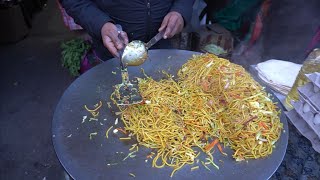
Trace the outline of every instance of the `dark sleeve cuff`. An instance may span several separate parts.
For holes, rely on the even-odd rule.
[[[108,14],[100,10],[93,1],[87,0],[60,0],[60,1],[62,5],[65,9],[69,16],[70,15],[75,21],[75,22],[81,26],[93,37],[97,39],[101,39],[101,29],[104,24],[111,21],[112,23],[112,20]]]
[[[194,0],[175,0],[172,7],[171,7],[170,11],[174,11],[180,13],[182,16],[184,20],[184,26],[186,26],[191,20],[193,8]]]
[[[88,27],[90,30],[91,35],[95,36],[96,38],[101,39],[101,30],[104,24],[108,22],[113,22],[111,18],[109,16],[105,15],[97,14],[95,18],[91,18],[95,21],[94,22],[91,27],[92,28]]]

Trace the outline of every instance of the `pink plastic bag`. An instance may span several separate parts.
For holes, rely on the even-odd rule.
[[[81,61],[80,66],[80,74],[83,74],[84,73],[95,66],[103,62],[96,54],[94,50],[90,49],[89,51],[85,53]]]
[[[75,23],[73,18],[69,16],[65,10],[61,5],[58,0],[56,1],[60,10],[61,14],[63,18],[64,23],[67,28],[72,31],[75,30],[82,30],[83,28],[79,25]]]

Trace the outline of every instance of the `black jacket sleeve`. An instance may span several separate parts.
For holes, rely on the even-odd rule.
[[[108,14],[100,10],[93,1],[89,0],[60,0],[60,1],[62,5],[65,9],[69,16],[70,15],[74,19],[76,23],[82,26],[91,36],[96,38],[97,39],[101,39],[101,29],[104,24],[108,22],[112,21]]]
[[[181,14],[184,20],[184,23],[185,25],[189,23],[190,21],[192,16],[193,6],[195,0],[175,0],[172,7],[171,6],[171,11],[175,11]]]

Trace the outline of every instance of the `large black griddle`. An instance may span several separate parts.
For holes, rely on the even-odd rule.
[[[128,154],[132,142],[126,143],[119,140],[117,136],[110,132],[107,140],[105,134],[106,130],[115,122],[116,117],[107,107],[107,102],[111,102],[109,98],[113,90],[112,86],[121,82],[121,78],[119,66],[119,61],[114,59],[98,65],[75,80],[64,93],[57,106],[54,114],[52,126],[53,142],[56,153],[61,163],[69,174],[75,179],[93,180],[96,179],[128,179],[132,178],[129,173],[135,174],[137,179],[170,179],[170,175],[172,168],[166,167],[161,169],[151,168],[151,160],[145,162],[146,156],[150,153],[149,149],[140,147],[136,157],[122,161],[124,157]],[[268,179],[276,170],[282,161],[285,154],[288,140],[288,127],[285,115],[281,113],[281,121],[284,126],[284,130],[272,154],[266,158],[241,162],[236,162],[232,157],[232,151],[226,147],[227,158],[216,151],[213,156],[215,163],[220,166],[220,171],[212,167],[210,172],[199,163],[199,169],[191,172],[189,168],[193,167],[189,165],[184,166],[181,170],[177,171],[172,179],[263,179]],[[150,61],[145,62],[142,66],[136,67],[129,67],[129,71],[131,78],[136,77],[143,77],[140,69],[143,68],[146,73],[156,79],[165,77],[161,72],[163,70],[173,74],[193,55],[199,53],[190,51],[178,50],[151,50],[149,53]],[[90,106],[99,102],[101,100],[104,106],[100,109],[99,122],[94,121],[81,123],[84,115],[89,117],[89,113],[82,107],[86,104]],[[97,131],[97,135],[90,140],[89,134]],[[122,126],[120,119],[118,126]],[[119,163],[114,166],[113,163]],[[116,72],[116,75],[111,72]]]

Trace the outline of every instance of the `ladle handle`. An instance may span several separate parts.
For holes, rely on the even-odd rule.
[[[126,69],[126,68],[123,62],[122,58],[125,47],[124,45],[123,47],[123,48],[119,50],[118,51],[119,58],[120,62],[120,65],[122,70]],[[121,42],[122,43],[124,44],[124,40],[121,35],[122,30],[122,26],[118,24],[114,25],[117,27],[118,35],[118,37]]]
[[[156,43],[163,38],[165,31],[166,30],[163,30],[161,31],[152,38],[146,45],[146,49],[149,49],[151,47]]]

